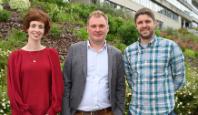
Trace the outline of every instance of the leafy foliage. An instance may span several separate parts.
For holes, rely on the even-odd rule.
[[[118,34],[120,35],[122,43],[123,43],[128,46],[129,45],[136,41],[137,41],[138,37],[138,33],[135,27],[132,23],[131,21],[128,21],[124,23],[118,28]]]
[[[87,40],[88,38],[88,34],[86,30],[86,28],[81,28],[78,30],[76,30],[76,36],[82,40]]]
[[[39,1],[47,3],[51,3],[56,4],[59,6],[61,6],[65,3],[64,0],[37,0]]]
[[[160,36],[161,31],[160,30],[159,28],[156,28],[155,32],[156,36]]]
[[[132,43],[137,40],[138,34],[132,21],[120,10],[116,10],[107,4],[98,5],[94,5],[72,4],[63,2],[63,0],[32,0],[32,7],[40,7],[46,11],[49,15],[53,23],[49,34],[50,34],[55,38],[59,38],[62,31],[60,25],[67,22],[71,23],[75,25],[70,31],[82,40],[86,40],[88,36],[85,28],[86,24],[87,18],[90,12],[97,9],[101,10],[108,14],[109,20],[109,26],[110,30],[107,36],[107,41],[114,45],[122,51],[126,48],[126,46]],[[7,98],[6,91],[6,69],[7,57],[10,51],[11,50],[20,47],[25,44],[26,39],[26,35],[23,31],[19,30],[13,28],[10,32],[8,37],[4,40],[0,40],[0,69],[1,67],[0,74],[0,114],[9,114],[9,102]],[[179,114],[195,114],[198,110],[198,78],[198,73],[194,70],[198,69],[193,69],[187,64],[187,82],[186,86],[177,93],[175,111]],[[167,32],[166,37],[171,39],[176,36],[182,39],[191,39],[198,42],[197,37],[182,29],[178,30],[174,30],[169,28],[165,31]],[[197,58],[197,53],[191,49],[185,49],[184,52],[187,57]],[[126,107],[128,107],[129,102],[131,94],[129,89],[127,87],[127,91],[126,98],[127,98]],[[2,20],[6,21],[11,17],[6,15],[0,11],[0,18],[6,18]],[[25,9],[23,5],[19,4],[15,6],[20,11]],[[155,34],[159,35],[161,34],[161,30],[157,29]],[[23,0],[14,0],[17,1],[25,1]],[[126,108],[126,113],[128,110]],[[11,0],[9,1],[15,1]]]
[[[10,19],[11,13],[9,11],[5,10],[0,10],[0,22],[4,22],[8,21],[9,17]],[[1,5],[0,4],[0,6],[1,6]]]
[[[30,1],[28,0],[10,0],[9,3],[9,4],[12,9],[17,9],[15,10],[22,11],[27,10],[30,6]]]
[[[0,114],[8,114],[10,111],[10,105],[7,97],[6,82],[7,84],[6,77],[6,69],[8,54],[11,52],[8,50],[2,50],[0,46],[0,53],[1,51],[0,56],[0,93],[1,91],[0,96]]]
[[[124,49],[128,46],[126,44],[120,43],[116,43],[114,46],[121,50],[123,53],[124,51]]]
[[[10,32],[9,36],[6,38],[8,40],[1,40],[0,43],[0,48],[2,48],[2,50],[10,50],[21,47],[22,46],[23,46],[27,38],[26,37],[26,33],[19,30],[13,28]]]
[[[3,9],[3,7],[0,3],[0,11],[4,10]]]
[[[190,67],[187,63],[186,68],[186,73],[187,71],[186,75],[187,81],[185,86],[181,90],[177,92],[176,97],[176,103],[175,110],[178,114],[187,115],[197,115],[198,109],[198,89],[197,91],[198,87],[198,72],[194,71],[197,69],[198,69],[198,68],[194,68]]]
[[[194,51],[190,49],[185,49],[184,52],[185,56],[192,58],[198,58],[198,52]]]
[[[61,30],[58,24],[53,23],[49,33],[50,34],[54,37],[52,38],[59,38],[62,31]]]

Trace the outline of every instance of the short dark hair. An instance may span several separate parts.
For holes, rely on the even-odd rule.
[[[30,25],[31,20],[32,21],[38,21],[43,22],[45,27],[44,30],[44,35],[45,35],[49,32],[50,28],[50,19],[47,13],[46,13],[42,10],[38,8],[31,8],[25,16],[24,19],[23,24],[23,28],[26,33]]]
[[[147,15],[153,19],[155,22],[155,17],[153,12],[148,8],[143,8],[139,9],[135,14],[135,18],[134,16],[135,23],[136,21],[138,17],[138,16],[143,15]]]

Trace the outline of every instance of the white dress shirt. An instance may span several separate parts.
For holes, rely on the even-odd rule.
[[[107,108],[111,106],[110,101],[109,89],[108,82],[108,57],[106,43],[105,43],[104,47],[99,50],[98,52],[92,48],[91,47],[89,42],[88,40],[87,53],[87,73],[85,89],[82,99],[82,100],[78,108],[78,110],[85,111],[93,111],[102,109]]]

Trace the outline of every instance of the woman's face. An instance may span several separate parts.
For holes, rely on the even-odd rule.
[[[43,22],[37,21],[32,21],[31,20],[30,25],[27,31],[28,35],[28,39],[35,40],[36,41],[40,41],[44,34],[45,28],[45,26]]]

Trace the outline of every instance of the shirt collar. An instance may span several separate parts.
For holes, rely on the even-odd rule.
[[[156,40],[156,35],[153,35],[151,41],[147,44],[145,45],[141,44],[141,40],[142,39],[138,38],[138,42],[140,46],[144,48],[148,47],[153,46]]]
[[[107,44],[105,39],[104,46],[98,51],[100,52],[107,49]],[[91,41],[87,40],[87,48],[89,49],[93,49],[91,46],[90,42]]]

